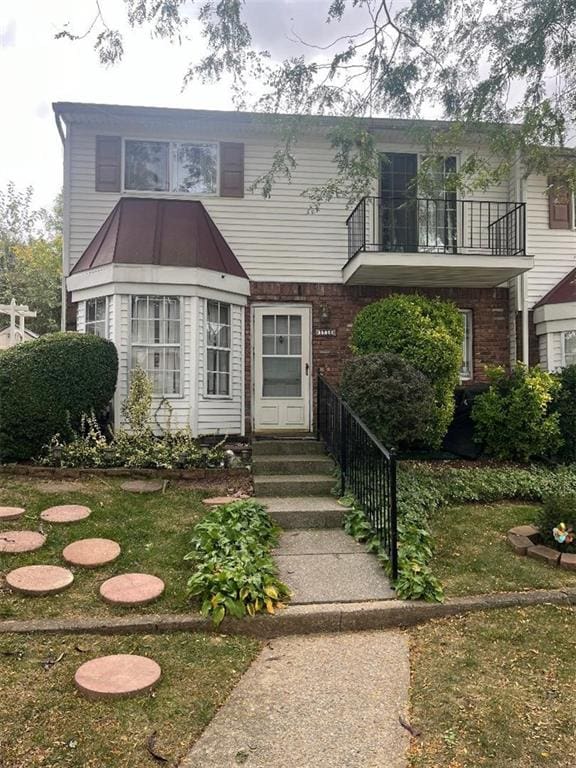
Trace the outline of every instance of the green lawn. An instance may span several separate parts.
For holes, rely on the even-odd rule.
[[[550,567],[540,562],[514,554],[506,542],[506,533],[513,526],[534,522],[538,507],[534,505],[508,503],[475,505],[441,508],[430,522],[436,553],[430,565],[442,583],[447,596],[533,589],[572,587],[576,586],[576,573]]]
[[[411,656],[412,678],[410,722],[423,733],[412,741],[410,768],[575,768],[576,756],[573,660],[576,652],[576,615],[572,608],[543,606],[523,609],[496,610],[451,619],[435,621],[411,631]]]
[[[156,765],[175,767],[224,701],[259,649],[258,643],[244,638],[178,633],[167,635],[123,637],[68,636],[48,637],[26,636],[0,636],[0,674],[2,682],[0,701],[0,765],[4,768],[137,768]],[[76,669],[84,662],[96,656],[116,653],[136,653],[152,657],[161,665],[163,677],[155,690],[135,698],[119,701],[88,701],[76,692],[73,680]],[[147,749],[147,740],[156,731],[154,750],[167,759],[165,763],[153,760]],[[46,660],[59,658],[63,653],[61,660],[46,670],[43,664]]]
[[[165,493],[137,494],[125,492],[120,489],[121,480],[107,478],[60,482],[42,482],[2,476],[0,480],[0,505],[26,507],[26,516],[17,521],[0,525],[2,531],[21,529],[38,530],[40,523],[48,538],[46,544],[35,552],[20,555],[10,554],[0,555],[0,574],[26,564],[64,564],[60,554],[68,543],[82,538],[101,537],[114,539],[121,545],[122,553],[113,564],[92,570],[73,568],[75,580],[72,586],[58,595],[42,597],[25,597],[14,594],[3,584],[0,588],[0,618],[13,618],[117,615],[137,610],[160,612],[190,611],[185,592],[190,566],[182,560],[187,551],[191,530],[204,511],[201,499],[208,494],[169,485]],[[110,576],[131,571],[144,571],[161,577],[166,582],[166,591],[158,601],[140,609],[111,607],[102,602],[98,594],[99,585]],[[84,521],[63,525],[51,525],[40,521],[40,512],[47,507],[64,503],[75,503],[90,506],[92,515]]]

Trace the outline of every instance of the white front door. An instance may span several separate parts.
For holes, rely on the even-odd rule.
[[[310,308],[296,305],[276,305],[254,308],[253,338],[254,344],[254,431],[310,431],[310,392],[311,388],[310,333]]]

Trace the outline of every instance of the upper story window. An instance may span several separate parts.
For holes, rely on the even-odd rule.
[[[461,381],[473,379],[473,357],[472,334],[472,310],[459,310],[464,323],[464,335],[462,351],[462,366],[460,372],[460,377]]]
[[[128,191],[159,191],[192,194],[216,194],[218,170],[218,147],[217,143],[195,142],[169,142],[126,139],[124,143],[124,188]]]
[[[103,338],[107,338],[107,297],[97,297],[99,298],[88,299],[85,303],[85,333],[98,336]]]

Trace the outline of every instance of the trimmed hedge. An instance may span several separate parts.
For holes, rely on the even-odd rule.
[[[114,344],[97,336],[74,333],[54,333],[0,352],[0,462],[27,460],[35,457],[57,432],[62,434],[79,427],[82,415],[94,411],[97,415],[104,410],[112,398],[116,387],[118,360]]]
[[[567,462],[576,462],[576,365],[571,365],[563,369],[559,375],[560,389],[552,405],[552,410],[558,414],[560,432],[562,437],[563,444],[560,450],[561,458]]]
[[[428,298],[417,294],[404,295],[394,295],[366,306],[356,316],[352,330],[352,350],[360,355],[382,352],[399,354],[427,377],[433,386],[435,394],[436,416],[433,427],[424,438],[429,447],[438,448],[452,420],[454,409],[454,391],[459,382],[459,373],[462,361],[462,348],[464,325],[457,307],[451,302]]]
[[[427,377],[399,355],[388,353],[378,353],[353,357],[346,362],[342,377],[341,388],[343,396],[350,406],[365,422],[386,447],[393,449],[413,447],[422,443],[422,437],[430,432],[434,425],[434,390]]]

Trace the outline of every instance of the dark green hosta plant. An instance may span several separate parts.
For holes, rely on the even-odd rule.
[[[278,529],[273,523],[263,505],[249,500],[233,502],[214,508],[195,526],[191,542],[193,548],[184,558],[193,564],[195,571],[188,581],[188,594],[200,601],[202,615],[211,617],[216,625],[220,624],[227,614],[237,619],[264,611],[272,614],[289,595],[289,588],[280,581],[271,553],[278,540]]]

